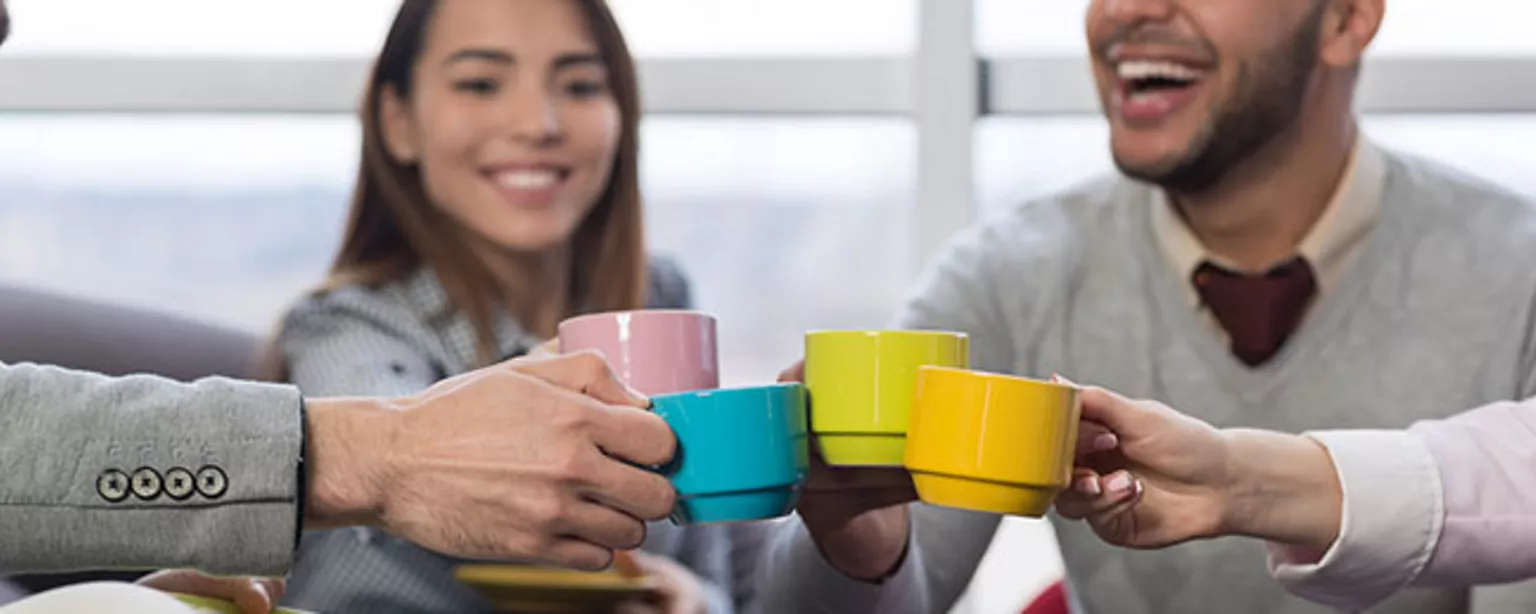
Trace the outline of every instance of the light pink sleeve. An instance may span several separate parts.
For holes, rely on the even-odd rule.
[[[1524,401],[1493,404],[1444,421],[1426,422],[1415,425],[1410,431],[1423,439],[1439,465],[1445,508],[1444,525],[1435,554],[1414,584],[1425,586],[1460,586],[1499,583],[1536,577],[1536,427],[1536,398]]]
[[[1350,610],[1362,609],[1406,586],[1468,586],[1536,577],[1536,427],[1536,398],[1520,402],[1495,403],[1446,420],[1420,422],[1406,431],[1335,431],[1309,434],[1325,444],[1333,458],[1346,496],[1339,540],[1322,556],[1271,546],[1271,573],[1291,591],[1307,599]]]

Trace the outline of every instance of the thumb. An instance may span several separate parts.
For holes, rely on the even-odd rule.
[[[1106,389],[1090,386],[1081,388],[1081,420],[1100,424],[1122,440],[1133,440],[1150,427],[1148,423],[1156,414],[1135,402]]]
[[[268,614],[275,607],[274,596],[270,594],[266,585],[257,579],[232,579],[235,585],[231,586],[232,599],[244,614]]]
[[[796,382],[805,382],[805,362],[802,360],[781,371],[777,379],[779,383]]]

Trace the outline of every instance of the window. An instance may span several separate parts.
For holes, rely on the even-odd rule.
[[[66,292],[178,312],[264,334],[292,299],[320,280],[339,240],[355,167],[358,130],[347,116],[237,115],[115,115],[0,116],[0,194],[0,269],[6,276]],[[731,382],[766,382],[800,355],[802,331],[830,327],[878,327],[886,323],[907,286],[910,195],[916,138],[909,122],[893,119],[831,118],[787,119],[658,117],[643,125],[645,185],[653,250],[676,256],[692,278],[696,301],[721,317],[723,376]]]
[[[381,44],[399,3],[379,0],[266,0],[260,3],[219,0],[10,0],[15,21],[14,46],[7,54],[114,54],[301,57],[324,56],[372,56]],[[910,52],[915,42],[916,0],[641,0],[609,0],[637,56],[685,56],[902,55]]]
[[[286,303],[320,278],[338,240],[355,167],[358,132],[350,115],[363,69],[381,42],[399,3],[374,0],[232,2],[221,0],[8,0],[16,23],[4,55],[26,91],[0,92],[0,236],[0,275],[73,293],[178,311],[256,331],[266,331]],[[728,381],[765,381],[798,356],[804,329],[882,325],[893,313],[913,270],[908,242],[917,138],[911,121],[891,114],[907,105],[904,60],[916,43],[918,0],[609,0],[637,56],[644,58],[648,107],[655,114],[644,123],[644,174],[653,249],[676,255],[693,278],[696,300],[722,317],[723,370]]]

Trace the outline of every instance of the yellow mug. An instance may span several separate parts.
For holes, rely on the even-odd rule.
[[[963,368],[969,364],[969,338],[965,334],[945,331],[813,331],[805,336],[805,383],[809,394],[811,430],[824,461],[833,466],[902,466],[909,419],[919,366],[932,365]]]
[[[1080,413],[1079,390],[1073,386],[960,369],[927,367],[920,369],[904,460],[921,500],[929,504],[1002,514],[1036,517],[1045,515],[1057,495],[1070,485]]]

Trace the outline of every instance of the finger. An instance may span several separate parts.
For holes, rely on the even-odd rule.
[[[607,453],[643,466],[661,466],[671,461],[677,452],[676,436],[669,425],[659,416],[651,412],[623,406],[594,407],[597,412],[593,424],[592,436],[596,444]]]
[[[268,593],[265,584],[255,579],[232,579],[237,581],[230,588],[232,592],[231,599],[241,611],[247,614],[269,614],[275,605],[276,599]]]
[[[612,564],[613,550],[578,538],[570,537],[559,538],[550,546],[548,560],[552,564],[577,570],[597,572],[605,570]]]
[[[784,370],[779,374],[777,382],[804,382],[805,377],[804,370],[804,360],[797,362]]]
[[[583,490],[583,494],[600,504],[644,520],[659,520],[667,517],[675,503],[676,493],[671,483],[662,475],[619,462],[603,456],[591,473],[589,484]]]
[[[1118,471],[1101,479],[1101,486],[1104,493],[1111,496],[1132,495],[1137,494],[1141,486],[1141,482],[1132,474],[1128,471]]]
[[[609,365],[597,352],[589,350],[545,359],[508,362],[507,366],[521,373],[536,377],[556,386],[590,396],[605,403],[645,408],[650,406],[650,399],[631,388],[618,378]]]
[[[1057,511],[1064,517],[1075,520],[1079,520],[1097,515],[1122,505],[1127,501],[1133,501],[1136,497],[1135,489],[1123,491],[1112,491],[1102,490],[1097,494],[1089,494],[1086,489],[1075,484],[1074,488],[1059,495],[1056,501]],[[1098,477],[1083,477],[1078,482],[1095,482],[1094,489],[1102,488],[1097,485]]]
[[[272,606],[274,609],[282,599],[286,593],[286,578],[259,578],[256,580],[262,584],[270,598]]]
[[[1115,450],[1119,444],[1119,439],[1109,428],[1099,423],[1085,419],[1079,422],[1078,438],[1076,450],[1076,458],[1082,458],[1094,454]]]
[[[1103,492],[1100,482],[1100,474],[1096,471],[1090,468],[1082,467],[1077,467],[1073,469],[1072,482],[1072,490],[1079,494],[1091,497],[1096,497],[1102,494]]]
[[[596,503],[581,502],[569,507],[556,527],[556,533],[594,544],[608,550],[621,550],[637,548],[645,540],[646,527],[644,522],[630,515]]]
[[[1119,520],[1140,502],[1139,490],[1133,490],[1131,495],[1088,515],[1086,521],[1097,529],[1108,530],[1112,531]]]
[[[623,576],[636,578],[645,576],[646,572],[643,562],[643,554],[632,550],[623,550],[615,552],[613,568]]]
[[[268,589],[268,579],[239,577],[219,577],[207,576],[192,570],[166,570],[140,579],[137,584],[162,591],[220,599],[232,602],[243,612],[250,614],[267,614],[274,607],[281,594],[273,595]]]

